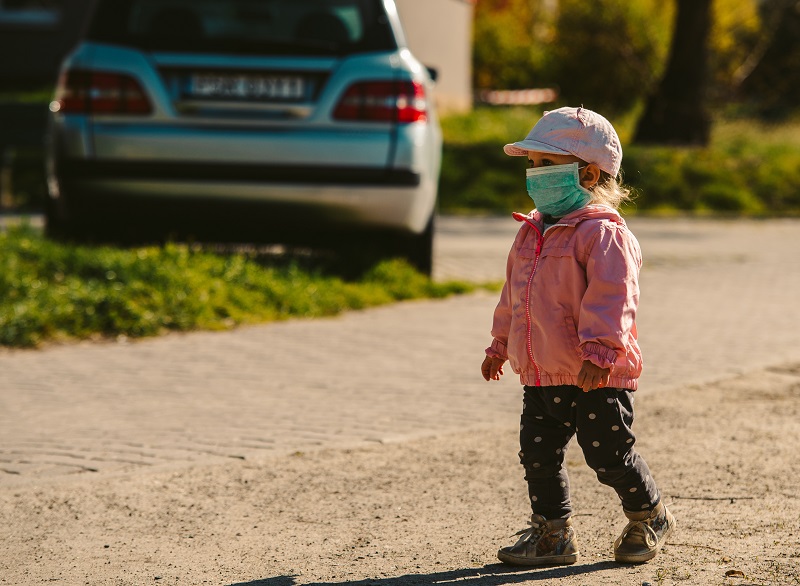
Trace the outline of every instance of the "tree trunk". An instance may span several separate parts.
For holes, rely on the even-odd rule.
[[[710,132],[710,119],[705,105],[708,70],[708,39],[711,21],[711,0],[677,0],[677,11],[669,58],[664,75],[655,93],[648,98],[644,112],[638,123],[633,142],[645,143],[707,145]]]

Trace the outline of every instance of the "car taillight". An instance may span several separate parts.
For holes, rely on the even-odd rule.
[[[62,75],[56,91],[56,100],[51,106],[52,111],[63,113],[103,114],[146,115],[152,113],[152,106],[138,81],[132,77],[124,74],[78,70],[71,70]]]
[[[349,87],[340,100],[333,114],[333,118],[337,120],[411,123],[427,120],[427,113],[424,86],[418,82],[404,81],[400,82],[384,81],[358,82]]]

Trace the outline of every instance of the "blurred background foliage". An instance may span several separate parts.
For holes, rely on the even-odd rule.
[[[713,213],[763,215],[800,215],[800,3],[796,0],[675,0],[663,3],[657,0],[480,0],[476,6],[473,49],[473,75],[475,90],[490,89],[556,88],[559,93],[556,103],[525,107],[478,107],[468,115],[447,117],[444,121],[445,146],[440,194],[443,212],[504,212],[532,207],[524,188],[524,162],[503,155],[501,145],[523,138],[544,111],[564,105],[583,105],[607,116],[617,129],[624,146],[623,177],[639,196],[627,212],[672,213]],[[678,86],[663,83],[673,44],[684,50],[687,31],[677,28],[679,10],[701,10],[706,8],[709,26],[696,58],[703,63],[699,85],[670,112],[686,112],[687,105],[700,111],[696,119],[710,121],[710,132],[701,132],[701,141],[639,140],[642,121],[652,98],[680,100],[681,85],[690,83],[685,59],[671,75]],[[668,119],[665,126],[680,124],[681,120]],[[690,125],[697,112],[685,116]]]
[[[534,87],[557,87],[564,103],[585,103],[587,107],[612,114],[624,113],[654,91],[665,67],[674,31],[676,3],[656,0],[604,0],[596,2],[577,0],[481,0],[476,4],[473,49],[473,84],[476,89],[518,89]],[[794,0],[713,0],[710,31],[708,37],[708,98],[712,105],[740,105],[744,101],[779,103],[788,111],[797,106],[797,91],[800,80],[800,4]],[[779,81],[772,90],[766,80]]]
[[[785,120],[779,123],[752,118],[717,118],[707,146],[634,145],[630,140],[639,111],[633,110],[610,118],[623,142],[623,181],[634,189],[636,197],[632,205],[623,210],[628,213],[689,214],[724,214],[758,216],[800,216],[800,120]],[[523,138],[546,106],[508,108],[480,107],[467,115],[446,117],[442,128],[446,137],[440,186],[440,210],[447,213],[506,213],[512,211],[527,211],[533,207],[525,189],[524,172],[527,165],[522,159],[505,155],[501,147],[505,143]]]

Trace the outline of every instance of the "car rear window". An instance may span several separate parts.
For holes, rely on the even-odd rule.
[[[130,45],[149,51],[214,52],[261,55],[330,55],[392,50],[398,48],[380,0],[99,0],[89,28],[88,39],[101,42]]]

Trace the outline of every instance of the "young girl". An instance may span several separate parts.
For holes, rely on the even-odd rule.
[[[566,447],[574,434],[598,480],[616,490],[629,522],[613,546],[616,561],[637,564],[654,558],[676,523],[664,503],[645,462],[635,449],[633,396],[642,367],[635,322],[639,294],[638,275],[642,260],[639,245],[616,209],[630,194],[617,180],[623,153],[614,127],[604,117],[584,108],[561,108],[544,114],[524,140],[503,147],[508,156],[528,156],[527,189],[537,208],[528,215],[513,214],[522,224],[508,257],[506,281],[493,317],[492,342],[480,369],[485,380],[499,380],[507,359],[524,386],[519,455],[525,473],[532,510],[530,528],[519,532],[518,542],[497,552],[500,560],[515,565],[572,564],[578,559],[578,546],[572,525],[568,475],[564,463]]]

